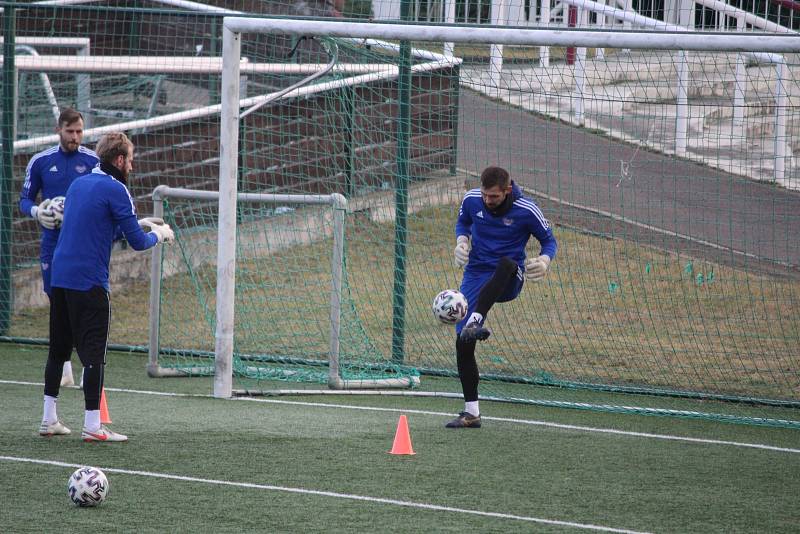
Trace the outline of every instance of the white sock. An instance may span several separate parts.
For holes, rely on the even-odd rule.
[[[479,405],[479,401],[472,401],[468,402],[465,402],[465,410],[474,416],[479,416],[480,414]]]
[[[95,432],[101,428],[100,410],[85,410],[84,428],[91,432]]]
[[[68,376],[72,377],[72,368],[71,361],[68,361],[64,363],[62,376]]]
[[[465,324],[465,326],[474,323],[478,323],[478,324],[482,323],[483,319],[484,319],[483,315],[480,314],[476,312],[473,312]]]
[[[46,395],[44,395],[44,402],[43,421],[49,424],[55,423],[58,420],[57,415],[56,402],[57,404],[57,398]]]

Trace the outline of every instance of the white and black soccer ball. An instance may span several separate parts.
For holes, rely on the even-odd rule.
[[[80,507],[92,507],[101,504],[107,497],[109,489],[109,483],[107,477],[100,469],[93,467],[82,467],[74,472],[70,477],[68,483],[68,494],[73,503]]]
[[[466,298],[461,292],[451,289],[446,289],[437,294],[433,301],[432,310],[435,317],[441,322],[445,324],[454,324],[459,322],[466,316],[468,308],[468,303]]]
[[[54,215],[56,228],[60,227],[63,221],[64,208],[65,204],[65,196],[59,196],[52,198],[48,209],[52,211]]]

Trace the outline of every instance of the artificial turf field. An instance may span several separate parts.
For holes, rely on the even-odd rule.
[[[800,431],[694,420],[610,414],[489,402],[481,403],[484,420],[482,429],[449,430],[442,427],[463,405],[455,399],[393,396],[293,396],[219,400],[210,397],[211,379],[149,379],[144,373],[145,355],[111,352],[106,377],[106,392],[114,429],[129,435],[130,442],[119,444],[82,443],[79,436],[82,419],[82,392],[76,388],[65,388],[59,398],[59,416],[74,431],[71,436],[44,438],[38,436],[46,347],[0,344],[0,470],[4,484],[0,523],[3,532],[65,532],[89,529],[144,532],[568,532],[589,530],[655,532],[796,532],[800,523]],[[95,509],[76,509],[66,495],[68,475],[82,464],[103,468],[111,482],[108,500]],[[389,455],[400,414],[407,415],[415,456]]]

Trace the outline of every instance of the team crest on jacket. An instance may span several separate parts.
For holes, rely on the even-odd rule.
[[[85,165],[81,164],[75,166],[75,171],[82,174],[87,172],[87,168]]]
[[[48,270],[49,268],[49,263],[43,262],[41,264],[42,270]]]
[[[510,226],[513,224],[514,220],[510,218],[503,218],[502,221],[506,226]]]

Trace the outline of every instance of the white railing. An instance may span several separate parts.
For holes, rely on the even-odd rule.
[[[38,57],[40,57],[35,47],[59,48],[75,50],[78,58],[88,56],[90,52],[91,43],[89,38],[59,37],[17,36],[15,40],[16,49]],[[86,127],[91,127],[91,120],[88,111],[91,106],[90,96],[91,92],[91,86],[90,75],[80,72],[76,77],[76,104],[79,111],[83,112],[85,116],[84,121]],[[45,72],[39,72],[49,104],[57,120],[59,114],[58,109],[59,107],[48,76]],[[0,45],[4,38],[0,35]],[[2,58],[0,58],[0,65],[2,65]],[[14,109],[18,107],[15,102]]]
[[[786,64],[784,57],[780,54],[760,53],[740,53],[735,72],[734,116],[733,121],[734,127],[743,128],[745,72],[743,58],[748,57],[760,63],[775,64],[776,78],[774,91],[775,111],[775,127],[773,136],[774,148],[774,169],[773,178],[778,183],[783,183],[787,153],[786,132],[786,109],[787,97],[785,88]],[[679,51],[676,55],[677,64],[676,113],[675,140],[674,151],[677,156],[686,156],[689,118],[688,92],[690,83],[687,51]],[[618,9],[589,0],[562,0],[562,3],[578,8],[579,12],[589,12],[627,22],[636,27],[655,29],[673,32],[691,31],[684,26],[671,24],[637,14],[633,12]],[[578,48],[574,74],[575,86],[573,93],[573,114],[577,123],[583,124],[585,86],[584,88],[586,48]],[[731,8],[726,12],[731,16],[737,16],[741,26],[746,23],[775,33],[795,33],[785,28],[780,32],[775,29],[769,21],[759,20],[749,13],[735,8]],[[722,9],[729,6],[717,0],[695,0],[696,2]]]
[[[501,26],[574,27],[594,27],[602,29],[631,29],[635,24],[610,15],[597,14],[594,21],[572,3],[564,0],[467,0],[457,11],[456,0],[416,0],[411,14],[412,20],[418,22],[471,23]],[[764,18],[770,14],[770,6],[775,4],[779,16],[800,3],[793,0],[769,0],[763,4],[754,3],[751,11],[743,10],[720,0],[695,0],[688,2],[676,2],[671,9],[668,4],[662,11],[663,20],[652,17],[657,11],[652,2],[648,9],[640,4],[640,12],[634,12],[631,0],[598,0],[596,3],[636,14],[657,23],[653,27],[663,29],[671,25],[679,25],[691,29],[710,29],[723,31],[735,28],[738,32],[750,28],[778,33],[789,33],[793,30]],[[373,0],[374,17],[379,20],[400,20],[400,0]],[[540,47],[540,66],[549,67],[549,47]],[[714,13],[714,25],[705,24],[704,15],[706,9]],[[453,43],[444,43],[444,55],[453,55]],[[502,59],[492,60],[492,70],[502,69]],[[486,17],[480,16],[485,5],[491,6]],[[502,46],[492,48],[492,59],[497,51],[502,54]],[[763,17],[755,11],[762,5],[764,9]],[[183,2],[183,0],[159,0],[163,2]],[[468,16],[472,11],[478,12],[478,17]],[[570,13],[570,7],[579,11]],[[800,18],[800,11],[795,17]]]
[[[559,25],[564,26],[568,24],[568,5],[558,0],[470,0],[464,1],[457,10],[455,0],[415,0],[412,5],[411,20],[418,22],[431,22],[485,24],[496,24],[489,13],[499,4],[506,4],[499,9],[505,9],[507,13],[505,24],[516,26],[538,26]],[[638,14],[667,23],[678,23],[683,18],[696,29],[725,31],[736,28],[735,21],[731,22],[732,13],[736,12],[735,19],[742,13],[754,21],[749,23],[755,28],[766,29],[759,21],[768,21],[769,16],[792,23],[800,18],[800,2],[793,0],[768,0],[764,2],[754,2],[749,10],[743,10],[720,0],[714,5],[708,2],[671,2],[659,6],[653,1],[647,2],[643,0],[639,2]],[[373,0],[373,15],[376,20],[400,20],[400,0]],[[633,8],[631,0],[603,0],[608,4],[630,12]],[[599,27],[617,26],[617,22],[599,19],[590,24]],[[182,0],[160,0],[177,6],[186,3]],[[711,18],[714,22],[708,23],[705,18]],[[770,31],[783,31],[778,29]]]
[[[551,7],[551,0],[530,0],[527,6],[522,2],[511,0],[497,0],[492,3],[489,24],[496,26],[530,26],[561,27],[565,26],[632,29],[641,28],[672,32],[691,32],[694,28],[703,27],[703,20],[698,20],[698,5],[718,13],[716,29],[728,29],[730,20],[734,20],[737,32],[754,29],[772,33],[793,34],[797,32],[756,15],[753,11],[742,10],[719,0],[692,0],[664,13],[664,18],[672,19],[675,23],[646,16],[633,11],[631,0],[560,0]],[[733,114],[732,123],[735,134],[745,128],[744,119],[745,57],[760,63],[775,65],[776,78],[773,93],[775,116],[773,138],[774,180],[781,184],[785,176],[787,149],[786,137],[787,125],[786,62],[780,54],[742,53],[738,56],[734,76]],[[691,83],[687,52],[680,51],[676,53],[677,72],[676,89],[675,154],[682,157],[687,155],[689,113],[688,95]],[[578,46],[574,51],[572,114],[576,124],[584,124],[586,68],[586,48]],[[488,70],[488,86],[497,94],[502,84],[503,44],[491,44]],[[445,23],[460,22],[469,8],[468,1],[460,18],[456,12],[455,0],[444,0],[441,19]],[[381,6],[380,13],[386,18],[399,18],[399,3],[395,0],[375,0],[374,4]],[[539,67],[548,68],[550,64],[550,49],[542,45],[539,49]],[[444,55],[452,56],[454,47],[452,42],[445,42]],[[595,59],[603,59],[603,48],[597,48]],[[428,0],[428,13],[439,1]],[[386,8],[388,4],[398,6],[395,11]],[[595,15],[591,24],[590,13]]]
[[[371,64],[374,70],[366,73],[319,83],[296,89],[284,94],[281,91],[245,98],[240,101],[240,107],[248,107],[258,105],[265,101],[271,101],[280,93],[280,99],[300,98],[343,87],[359,85],[372,82],[396,78],[398,73],[398,66],[389,64]],[[170,125],[220,114],[221,105],[217,104],[145,119],[141,119],[112,124],[85,130],[84,141],[91,142],[108,132],[136,130]],[[260,72],[280,72],[307,73],[321,69],[324,65],[311,65],[261,64]],[[58,142],[58,134],[15,141],[14,146],[15,152],[34,149]],[[459,64],[460,60],[452,60],[441,56],[442,60],[416,64],[410,68],[413,73],[428,72]],[[124,72],[125,65],[119,65],[113,62],[96,64],[96,68],[109,72]],[[224,66],[221,60],[214,65],[209,64],[205,72],[220,72]],[[165,58],[160,58],[161,69],[170,70],[181,67],[164,62]],[[356,71],[361,69],[350,69]]]
[[[518,0],[478,0],[475,5],[478,15],[477,23],[484,22],[480,14],[487,1],[491,4],[489,23],[496,26],[523,25],[566,26],[608,28],[645,28],[669,31],[688,31],[704,22],[696,20],[697,4],[720,14],[718,27],[727,28],[730,19],[735,20],[738,31],[745,31],[750,28],[776,33],[796,33],[790,29],[718,0],[693,0],[682,5],[683,9],[665,13],[663,17],[676,19],[675,24],[642,15],[633,11],[630,0],[561,0],[554,3],[550,0],[530,0],[527,6]],[[756,62],[776,64],[775,103],[775,180],[781,181],[785,172],[786,142],[786,121],[785,62],[781,56],[773,54],[749,54]],[[678,76],[676,81],[677,109],[675,154],[685,156],[687,140],[689,73],[686,52],[677,52]],[[424,21],[460,22],[470,10],[470,1],[465,3],[461,12],[457,13],[455,0],[417,0],[413,10],[416,15],[424,14]],[[578,46],[575,51],[573,114],[577,123],[583,123],[585,86],[586,48]],[[735,128],[744,128],[744,55],[740,55],[735,71],[732,121]],[[115,125],[114,128],[161,124],[194,118],[200,114],[216,114],[219,110],[215,105],[208,108]],[[242,12],[185,0],[154,0],[160,4],[207,13],[238,15]],[[503,64],[503,44],[493,44],[489,69],[489,86],[500,87]],[[384,19],[399,18],[399,0],[374,0],[375,17]],[[414,55],[440,65],[450,61],[453,55],[453,43],[446,42],[443,55],[415,49]],[[90,109],[88,73],[81,73],[78,85],[78,108]],[[53,141],[54,135],[15,143],[15,150]],[[546,68],[550,62],[549,46],[540,46],[539,65]],[[89,3],[94,0],[48,0],[39,4],[62,5]],[[80,55],[88,55],[88,40],[72,40]],[[370,46],[396,50],[399,45],[371,39]],[[65,46],[68,39],[40,38],[52,40],[47,46]],[[94,129],[89,127],[87,133],[91,137],[106,131],[109,127]],[[602,58],[603,48],[597,48],[596,59]],[[17,43],[28,45],[24,38],[18,38]],[[791,4],[794,0],[781,0]]]

